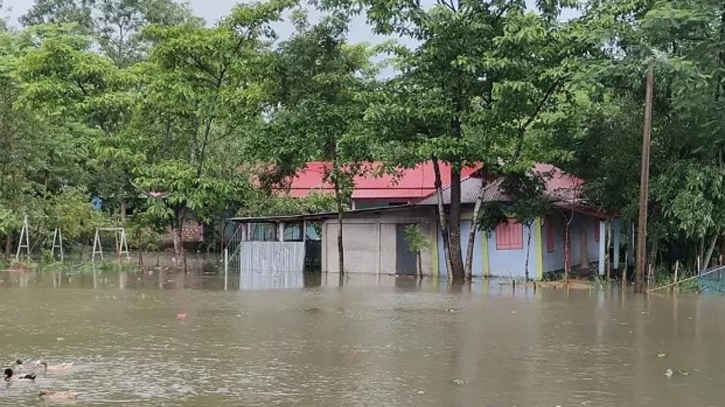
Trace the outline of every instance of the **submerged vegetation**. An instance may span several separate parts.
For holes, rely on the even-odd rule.
[[[522,0],[439,0],[427,6],[415,1],[323,0],[308,4],[290,0],[276,0],[237,5],[216,24],[206,24],[186,4],[170,0],[102,1],[38,0],[16,27],[0,23],[0,233],[6,258],[14,255],[25,215],[32,221],[32,250],[49,249],[55,228],[61,228],[67,244],[89,245],[96,227],[125,224],[130,245],[143,250],[159,249],[161,234],[171,230],[177,260],[185,258],[180,229],[190,218],[213,227],[228,215],[253,216],[337,211],[341,222],[357,176],[430,162],[451,164],[451,210],[439,212],[449,276],[460,280],[471,273],[471,252],[463,254],[461,242],[487,230],[495,214],[477,198],[479,227],[461,237],[461,170],[477,162],[521,188],[515,213],[525,224],[551,210],[538,199],[541,192],[529,171],[534,162],[549,162],[586,181],[584,195],[603,212],[634,222],[637,208],[646,61],[656,58],[652,138],[648,257],[657,281],[669,279],[676,261],[694,271],[725,255],[725,128],[720,120],[725,90],[725,5],[708,2],[619,0],[537,1],[533,10]],[[296,170],[314,159],[332,164],[325,176],[335,193],[294,200],[279,193]],[[346,36],[353,16],[365,17],[373,33],[404,39],[375,45],[349,43]],[[290,38],[280,38],[273,29],[283,20],[295,28]],[[344,270],[343,228],[339,228],[340,271]],[[306,16],[314,8],[323,16],[314,24]],[[434,182],[440,190],[440,170]]]

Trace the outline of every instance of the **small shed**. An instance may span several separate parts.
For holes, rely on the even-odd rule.
[[[235,231],[231,237],[229,246],[231,249],[230,264],[238,265],[240,273],[263,272],[320,270],[321,244],[318,216],[303,216],[251,217],[238,217],[227,219],[228,223]]]

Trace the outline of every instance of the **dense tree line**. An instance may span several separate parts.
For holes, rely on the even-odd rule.
[[[183,258],[179,231],[189,216],[210,223],[234,211],[309,210],[306,206],[337,210],[341,222],[356,176],[434,161],[440,191],[439,162],[451,163],[451,206],[449,212],[439,208],[449,275],[456,280],[470,276],[473,252],[461,253],[461,238],[471,241],[488,223],[481,190],[474,213],[480,227],[461,237],[460,173],[475,162],[518,183],[535,162],[550,162],[586,180],[585,196],[605,212],[636,220],[645,75],[648,58],[657,59],[652,141],[649,263],[666,266],[677,260],[693,266],[725,253],[725,128],[719,120],[725,94],[725,5],[702,1],[616,0],[538,0],[533,9],[523,0],[439,0],[425,4],[417,0],[327,0],[310,3],[282,0],[239,5],[213,26],[194,16],[188,5],[171,0],[38,0],[16,27],[0,24],[0,231],[8,253],[17,238],[23,215],[33,216],[41,235],[59,226],[80,242],[95,226],[132,204],[137,226],[172,229],[178,258]],[[290,174],[312,159],[331,162],[328,178],[336,193],[311,205],[290,205],[269,196],[270,190],[284,185]],[[415,44],[407,47],[394,39],[375,46],[347,42],[349,20],[363,15],[374,33]],[[296,29],[290,38],[279,39],[273,28],[284,20]],[[516,209],[526,222],[543,209],[533,200],[521,199],[537,211]],[[104,200],[104,212],[94,211],[89,201],[93,195]],[[343,227],[339,227],[340,269],[344,271]],[[317,7],[324,17],[311,23],[305,11]],[[578,9],[577,18],[561,19],[563,9]],[[392,65],[393,75],[379,74]]]

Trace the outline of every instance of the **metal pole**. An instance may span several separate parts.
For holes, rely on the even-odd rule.
[[[647,268],[646,262],[647,214],[649,173],[650,144],[653,98],[654,76],[654,58],[650,58],[648,65],[644,119],[643,144],[642,150],[641,169],[640,198],[639,203],[639,215],[637,243],[637,266],[635,274],[635,292],[640,293],[644,292],[644,274]]]
[[[225,248],[223,254],[224,252],[224,290],[228,290],[228,248]]]

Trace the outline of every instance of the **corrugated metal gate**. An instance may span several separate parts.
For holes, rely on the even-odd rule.
[[[305,250],[305,242],[242,242],[240,246],[240,274],[253,273],[277,273],[281,272],[296,273],[302,274],[304,270]]]

